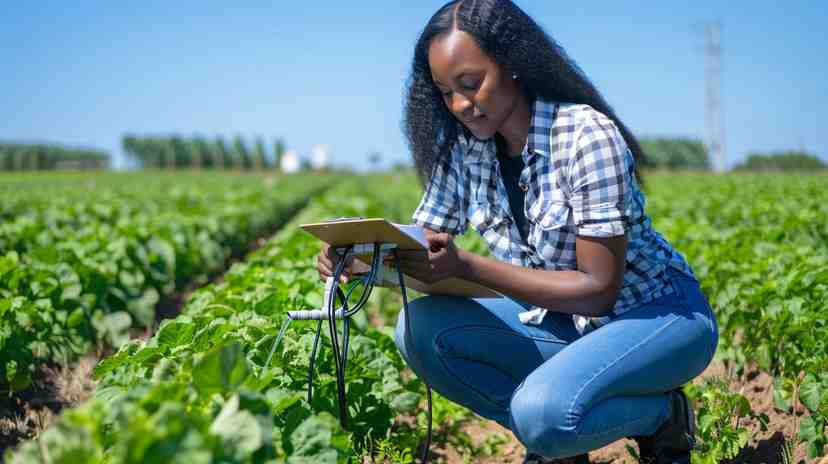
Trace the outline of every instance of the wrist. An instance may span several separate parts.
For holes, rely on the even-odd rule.
[[[459,266],[457,278],[458,277],[465,280],[471,280],[473,263],[476,256],[472,253],[466,250],[458,249],[458,258]]]

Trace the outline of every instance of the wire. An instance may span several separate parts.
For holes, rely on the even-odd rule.
[[[346,247],[343,255],[337,264],[336,269],[333,276],[334,284],[331,288],[328,300],[328,321],[331,339],[335,369],[340,423],[343,429],[347,430],[347,401],[344,376],[345,368],[343,361],[343,357],[340,351],[339,339],[336,328],[336,298],[343,293],[338,286],[339,280],[344,270],[346,262],[353,247],[353,245]],[[342,307],[343,317],[345,318],[347,314],[347,303],[343,297]]]
[[[408,306],[408,299],[403,274],[401,270],[399,255],[396,248],[392,250],[394,256],[398,279],[399,284],[403,300],[403,307],[405,323],[405,341],[413,341],[410,325],[410,314]],[[426,388],[427,402],[427,416],[428,420],[426,442],[422,454],[421,460],[422,464],[428,463],[430,445],[432,438],[432,425],[433,421],[432,410],[432,394],[430,386],[424,378],[423,382]],[[409,351],[409,356],[416,356],[416,350],[413,349]]]
[[[371,268],[367,279],[357,279],[350,284],[344,293],[337,283],[344,271],[346,261],[353,249],[353,245],[346,247],[343,255],[336,267],[332,277],[334,284],[330,289],[326,299],[327,307],[322,310],[327,312],[328,325],[331,339],[336,379],[340,425],[347,431],[348,413],[345,379],[350,333],[350,318],[364,307],[372,292],[377,273],[381,265],[381,245],[375,242]],[[410,324],[410,316],[407,293],[396,247],[391,250],[394,256],[399,284],[402,293],[405,322],[405,341],[413,340]],[[432,405],[432,393],[430,385],[424,380],[427,398],[427,416],[428,420],[426,441],[422,452],[421,463],[427,464],[432,437],[433,410]],[[308,373],[308,390],[307,394],[308,404],[312,402],[312,388],[314,368],[323,320],[318,320],[310,358]],[[364,288],[357,303],[349,310],[348,302],[352,294],[361,282]],[[343,321],[342,347],[336,325],[336,313],[340,309]],[[416,356],[415,350],[410,350],[411,355]],[[337,298],[341,303],[341,309],[337,304]]]

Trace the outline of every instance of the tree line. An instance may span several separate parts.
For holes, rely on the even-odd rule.
[[[86,170],[96,170],[107,169],[110,165],[110,157],[109,153],[96,149],[86,148],[73,148],[51,143],[22,143],[0,142],[0,171],[21,171],[67,169]]]
[[[706,149],[701,141],[690,138],[643,137],[638,140],[644,153],[644,159],[640,165],[645,168],[672,170],[710,170],[710,164]]]
[[[153,136],[139,136],[132,134],[127,134],[122,137],[122,148],[126,154],[143,168],[164,169],[173,170],[177,168],[196,169],[215,169],[258,170],[278,168],[282,156],[285,151],[285,143],[277,138],[268,145],[262,137],[255,137],[252,141],[248,141],[239,134],[228,140],[221,136],[210,138],[202,136],[183,137],[179,135]],[[267,145],[272,147],[269,151]]]
[[[753,152],[748,154],[745,161],[736,166],[733,170],[742,171],[802,171],[825,170],[828,166],[826,163],[813,154],[803,151],[783,151],[767,153],[761,153]]]

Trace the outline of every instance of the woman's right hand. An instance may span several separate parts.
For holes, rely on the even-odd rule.
[[[321,280],[326,281],[328,277],[332,277],[337,264],[341,258],[329,244],[324,243],[320,252],[317,258],[317,269]],[[350,277],[354,259],[354,255],[350,255],[346,263],[342,274],[340,278],[340,283],[347,283]]]

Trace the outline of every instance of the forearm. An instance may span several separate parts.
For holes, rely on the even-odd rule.
[[[617,298],[617,291],[614,287],[587,273],[578,270],[566,271],[555,271],[527,268],[476,255],[460,249],[460,258],[464,264],[462,278],[478,283],[506,295],[514,297],[533,305],[564,313],[592,316],[603,316],[610,312]]]

